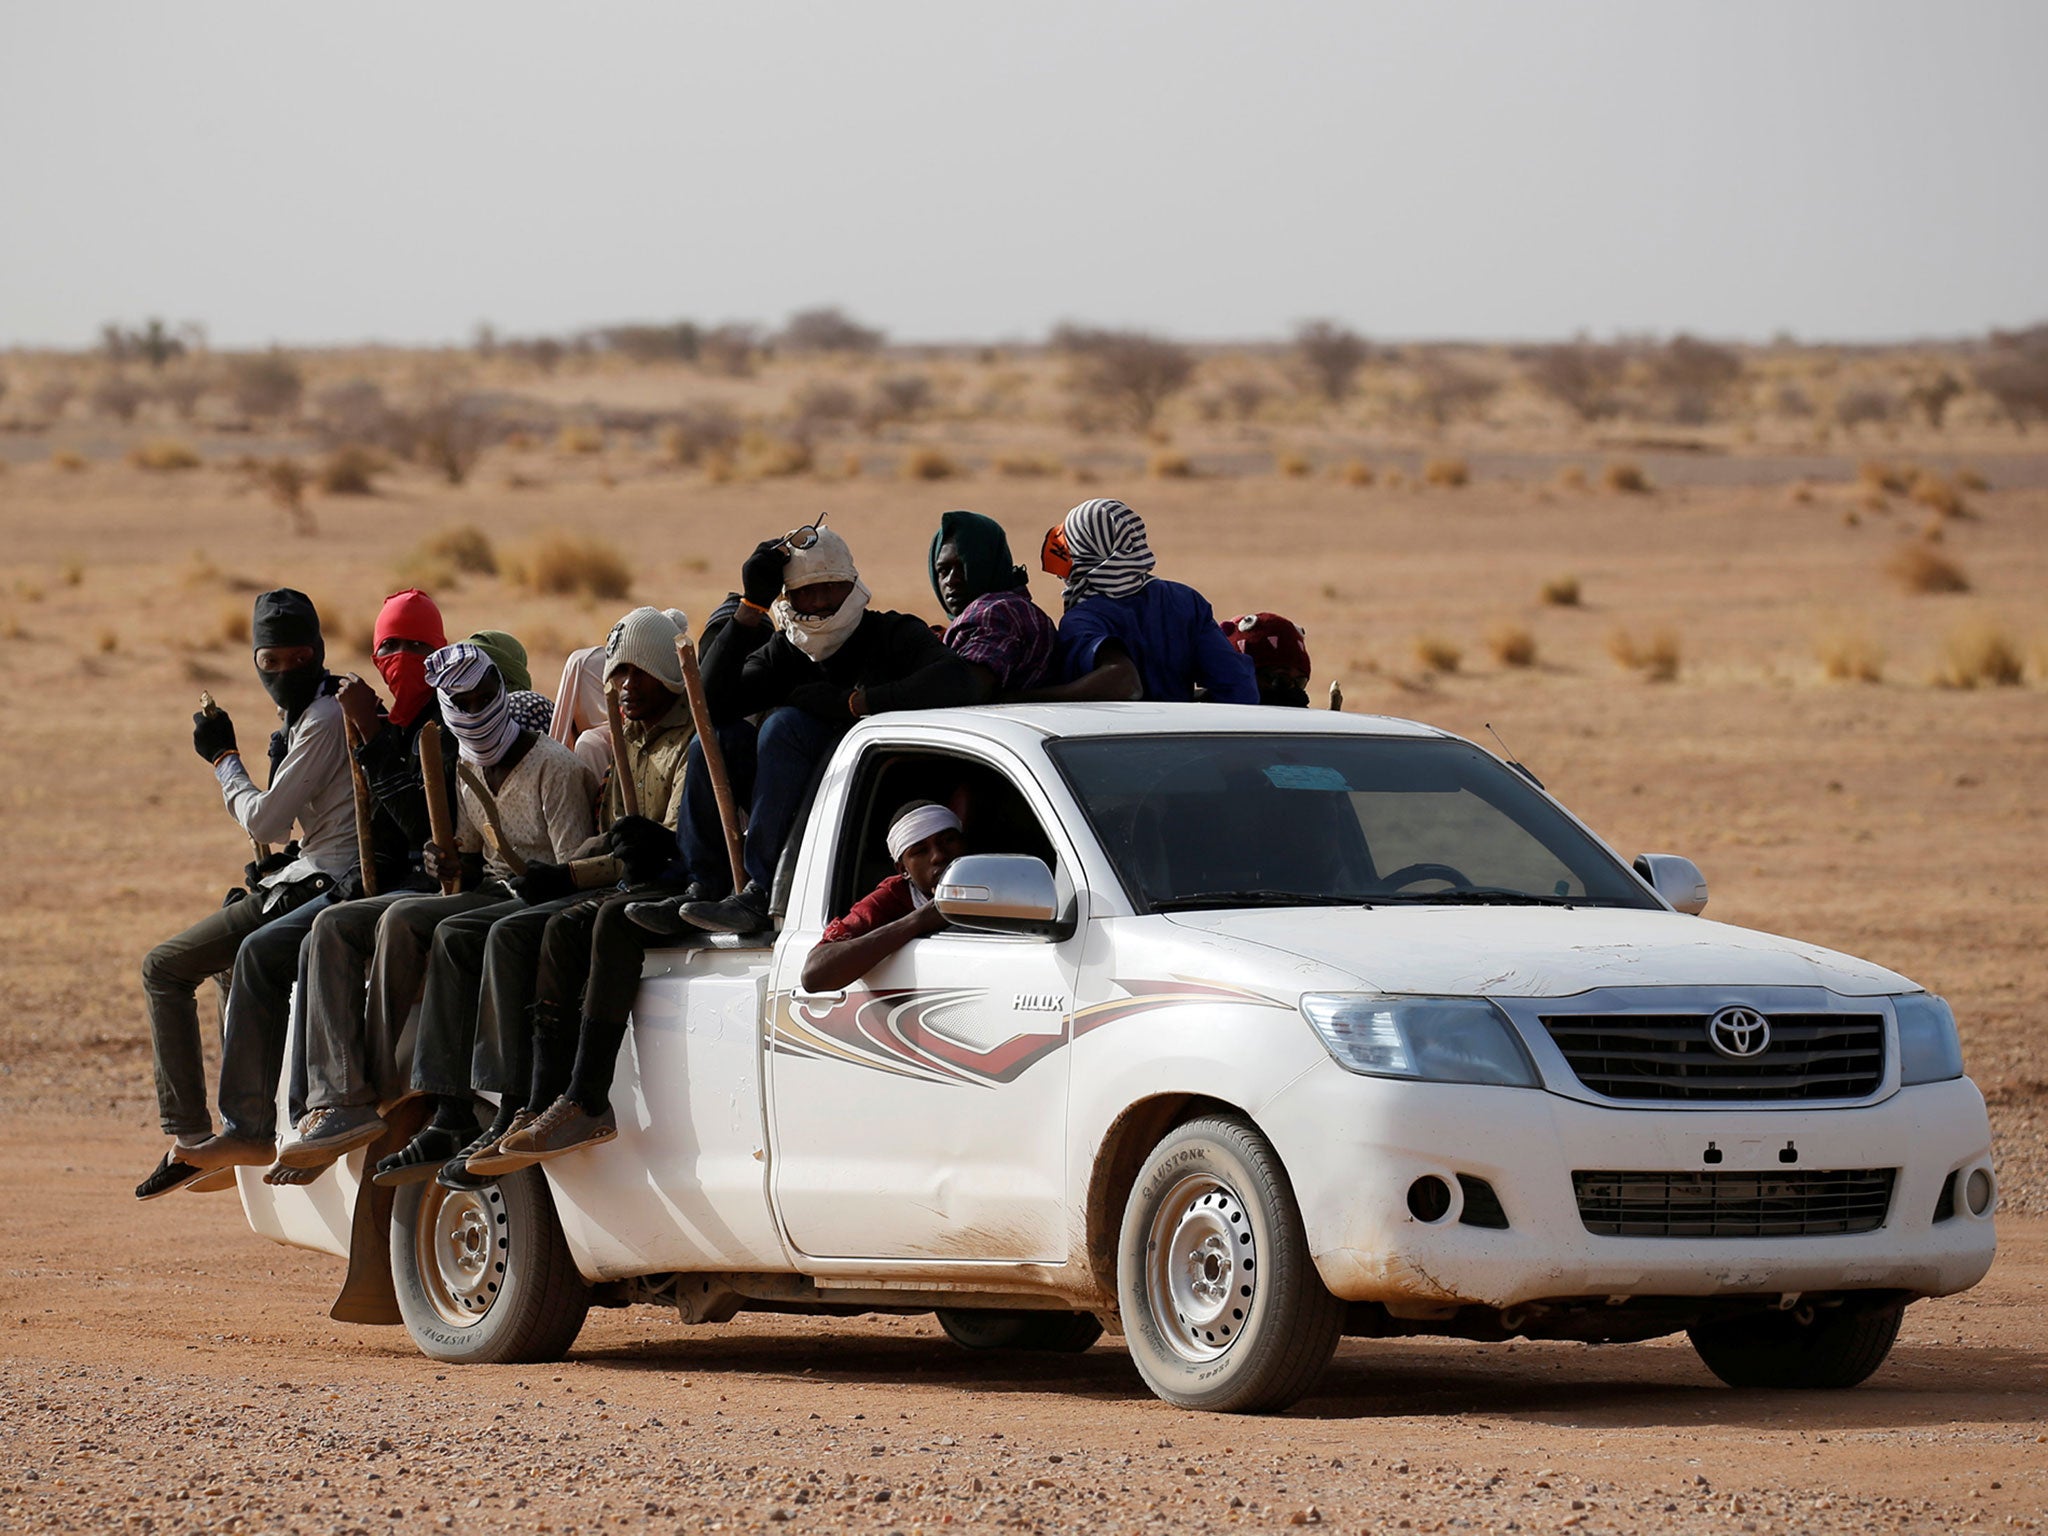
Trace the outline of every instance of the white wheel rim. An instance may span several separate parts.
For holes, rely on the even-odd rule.
[[[1209,1174],[1185,1176],[1172,1187],[1155,1211],[1148,1234],[1147,1302],[1155,1327],[1179,1356],[1193,1364],[1215,1360],[1236,1343],[1255,1304],[1258,1284],[1256,1246],[1248,1210],[1232,1188]]]
[[[486,1316],[503,1287],[509,1258],[509,1230],[503,1198],[495,1184],[476,1191],[450,1191],[436,1183],[427,1183],[416,1225],[416,1266],[421,1287],[439,1320],[456,1328],[474,1326]]]

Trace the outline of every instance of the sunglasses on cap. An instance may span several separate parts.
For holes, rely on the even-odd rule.
[[[821,514],[815,523],[803,525],[787,534],[779,542],[783,548],[792,552],[808,551],[817,544],[820,531],[830,513]]]
[[[1053,526],[1046,534],[1041,550],[1041,568],[1046,572],[1064,581],[1072,572],[1074,563],[1062,524]]]

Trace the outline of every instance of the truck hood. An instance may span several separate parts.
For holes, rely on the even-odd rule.
[[[1370,908],[1286,908],[1178,913],[1167,922],[1321,963],[1356,976],[1364,989],[1393,993],[1559,997],[1611,986],[1819,986],[1844,995],[1867,996],[1918,990],[1915,984],[1892,971],[1838,952],[1757,931],[1664,911],[1577,908],[1405,906]]]

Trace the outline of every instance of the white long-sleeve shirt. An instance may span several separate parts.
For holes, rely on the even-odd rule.
[[[333,695],[320,696],[301,713],[288,738],[287,750],[266,790],[257,789],[237,752],[214,765],[227,809],[244,830],[255,840],[280,847],[289,840],[297,824],[301,857],[261,881],[266,889],[325,873],[341,881],[357,866],[353,792],[342,711]]]

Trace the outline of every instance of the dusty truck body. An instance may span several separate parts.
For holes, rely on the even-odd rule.
[[[1461,739],[1404,720],[1242,707],[1117,705],[939,711],[862,721],[835,752],[778,881],[779,931],[771,948],[713,941],[650,953],[614,1093],[619,1139],[466,1194],[413,1185],[385,1215],[359,1190],[361,1155],[304,1190],[240,1185],[252,1226],[275,1239],[355,1256],[355,1315],[376,1320],[380,1286],[423,1350],[443,1360],[535,1359],[566,1350],[591,1303],[660,1302],[707,1323],[747,1310],[932,1311],[964,1346],[1082,1349],[1109,1325],[1156,1393],[1187,1407],[1272,1409],[1302,1394],[1345,1333],[1636,1340],[1683,1330],[1724,1380],[1754,1385],[1851,1386],[1881,1363],[1909,1301],[1969,1288],[1990,1266],[1996,1193],[1983,1100],[1966,1076],[1947,1006],[1904,977],[1847,955],[1705,920],[1698,870],[1667,854],[1626,863],[1523,774]],[[799,972],[826,923],[888,873],[881,832],[895,807],[923,797],[960,809],[971,848],[937,892],[953,926],[915,942],[841,994],[806,993]]]

